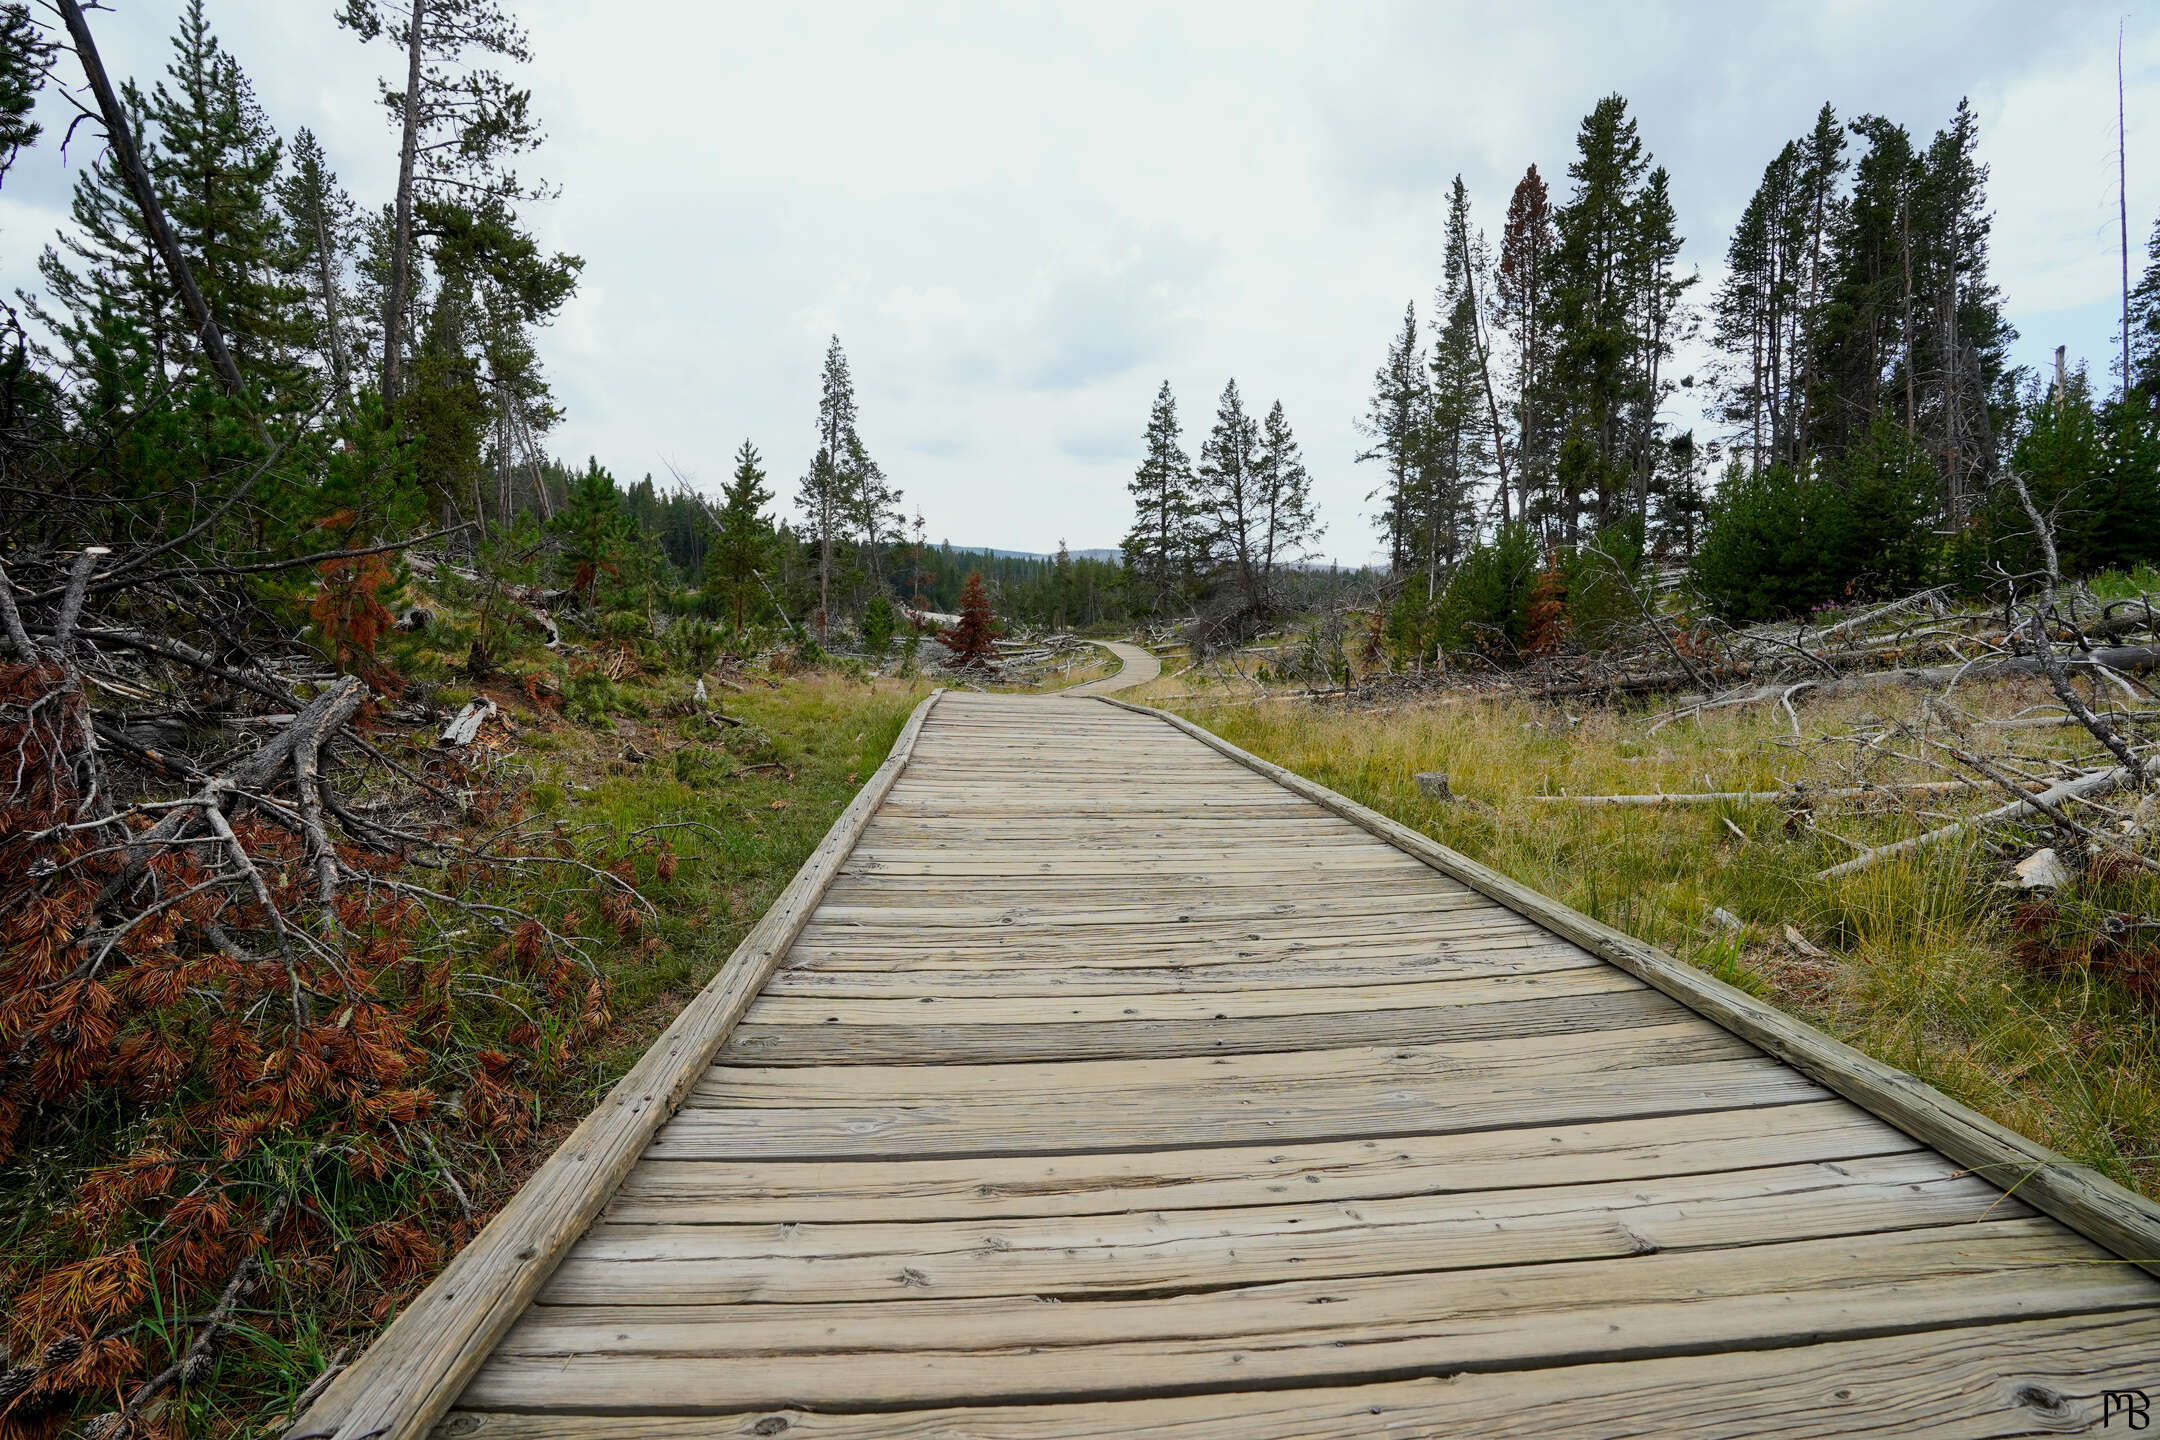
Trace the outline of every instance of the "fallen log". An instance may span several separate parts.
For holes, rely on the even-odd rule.
[[[1844,694],[1888,684],[1933,686],[1954,681],[1980,681],[2016,675],[2045,676],[2045,667],[2038,656],[2019,656],[1974,663],[1864,672],[1819,682],[1813,693],[1815,698]],[[2063,668],[2073,673],[2097,673],[2103,670],[2136,674],[2160,667],[2160,645],[2098,648],[2088,653],[2063,657]]]
[[[1999,729],[2040,729],[2078,726],[2083,723],[2078,717],[2067,714],[2062,715],[1993,720],[1980,720],[1972,723],[1984,728]],[[2136,723],[2160,720],[2160,710],[2144,710],[2132,712],[2103,712],[2102,718],[2119,723]]]
[[[1647,794],[1535,795],[1525,797],[1535,802],[1566,803],[1590,806],[1657,807],[1672,805],[1754,804],[1783,803],[1797,807],[1819,801],[1856,799],[1878,796],[1930,795],[1956,792],[1976,788],[1971,781],[1956,780],[1882,785],[1867,785],[1819,790],[1796,788],[1772,791],[1651,793]]]
[[[2127,766],[2089,772],[2056,784],[2026,800],[2012,802],[1976,816],[1870,850],[1820,872],[1817,879],[1833,880],[1869,869],[1886,861],[1915,852],[1980,827],[2034,815],[2041,815],[2069,800],[2090,798],[2108,793],[2139,780],[2160,778],[2160,755],[2145,760],[2134,773]]]
[[[2019,675],[2045,675],[2041,661],[2036,656],[2018,656],[1960,664],[1859,671],[1818,680],[1811,689],[1811,698],[1823,698],[1885,685],[1941,685],[1959,678],[1960,683]],[[1676,670],[1543,687],[1537,692],[1546,699],[1594,694],[1615,697],[1671,691],[1696,682],[1697,678]],[[2086,653],[2063,657],[2062,663],[2071,673],[2140,673],[2160,668],[2160,644],[2096,648]],[[1709,671],[1711,679],[1748,679],[1757,667],[1742,664]],[[1740,701],[1728,700],[1722,703],[1753,703],[1776,698],[1785,687],[1771,685]],[[1718,697],[1702,696],[1686,704],[1710,701]],[[1810,657],[1832,664],[1831,656]]]

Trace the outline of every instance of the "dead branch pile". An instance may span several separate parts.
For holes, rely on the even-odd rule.
[[[2046,677],[2046,666],[2036,650],[2029,610],[2014,597],[2000,609],[1958,608],[1944,588],[1927,590],[1820,627],[1807,622],[1762,625],[1735,630],[1698,618],[1684,624],[1646,607],[1641,624],[1620,630],[1598,649],[1526,656],[1509,674],[1517,690],[1546,700],[1602,700],[1671,695],[1673,718],[1736,706],[1786,704],[1887,686],[1936,688],[2024,674]],[[2114,685],[2120,677],[2160,668],[2160,635],[2151,596],[2102,602],[2082,587],[2059,585],[2044,628],[2067,674],[2096,676]]]
[[[435,746],[430,715],[386,707],[400,684],[373,648],[390,623],[380,553],[243,565],[183,556],[174,542],[131,552],[14,553],[0,572],[0,1156],[53,1147],[118,1148],[0,1264],[0,1291],[13,1294],[0,1364],[0,1432],[41,1432],[89,1396],[111,1404],[90,1430],[105,1437],[152,1433],[168,1391],[202,1380],[266,1284],[301,1293],[375,1295],[386,1312],[478,1223],[473,1194],[495,1147],[534,1123],[533,1083],[610,1023],[605,987],[583,954],[574,891],[620,934],[637,935],[641,906],[627,862],[597,866],[570,834],[521,822],[515,795],[490,781],[485,754]],[[259,606],[244,577],[307,565],[318,573],[312,646]]]

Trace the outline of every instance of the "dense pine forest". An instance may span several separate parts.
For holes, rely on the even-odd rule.
[[[2057,530],[2063,566],[2081,576],[2160,560],[2160,222],[2126,309],[2111,385],[2066,362],[2039,376],[2010,365],[2006,300],[1990,275],[1988,169],[1977,159],[1979,116],[1965,103],[1929,138],[1879,114],[1843,120],[1831,105],[1770,160],[1726,247],[1724,277],[1711,294],[1686,266],[1670,185],[1622,96],[1612,95],[1583,118],[1561,188],[1530,164],[1508,199],[1496,248],[1473,217],[1469,189],[1455,178],[1441,235],[1442,277],[1424,319],[1413,301],[1385,350],[1361,425],[1391,589],[1386,628],[1397,659],[1464,647],[1503,656],[1595,640],[1654,566],[1682,570],[1711,613],[1736,625],[1945,585],[1973,594],[2038,572],[2039,548],[2006,476],[2020,474]],[[1293,547],[1307,535],[1303,470],[1276,442],[1279,405],[1256,451],[1233,384],[1195,467],[1180,443],[1175,400],[1165,383],[1150,416],[1126,555],[1137,609],[1170,614],[1192,606],[1207,577],[1238,576],[1269,573],[1267,540]],[[1672,417],[1683,401],[1707,420],[1684,428]],[[1697,374],[1682,362],[1707,350],[1711,363]]]

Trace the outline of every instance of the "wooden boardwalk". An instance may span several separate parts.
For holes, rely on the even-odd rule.
[[[1323,803],[1157,717],[1090,700],[945,694],[895,759],[765,946],[732,1006],[685,1018],[726,1032],[717,1052],[673,1039],[682,1084],[630,1077],[631,1101],[588,1126],[647,1116],[616,1164],[599,1138],[573,1142],[495,1228],[301,1421],[295,1436],[419,1433],[455,1399],[435,1434],[476,1437],[975,1437],[979,1440],[1506,1435],[2020,1435],[2098,1429],[2104,1390],[2160,1389],[2160,1279],[2119,1257],[2159,1235],[2152,1207],[1698,976],[1425,845],[1426,857],[1343,801]],[[562,1197],[600,1185],[586,1212]]]

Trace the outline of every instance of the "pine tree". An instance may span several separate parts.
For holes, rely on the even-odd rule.
[[[162,264],[143,231],[140,216],[111,146],[104,149],[74,178],[69,227],[42,253],[37,267],[52,308],[31,297],[26,308],[59,340],[66,369],[93,382],[92,404],[114,409],[160,386],[185,350],[187,326]],[[154,151],[141,94],[131,83],[122,87],[121,102],[129,116],[136,149],[149,165]]]
[[[1053,629],[1062,633],[1066,627],[1066,608],[1073,584],[1073,563],[1065,538],[1061,536],[1053,559],[1052,576]]]
[[[282,270],[283,228],[273,194],[283,149],[236,61],[209,30],[202,0],[188,0],[173,42],[174,58],[166,69],[172,88],[161,82],[148,100],[148,117],[159,133],[159,145],[148,163],[176,238],[185,253],[206,305],[243,373],[272,388],[289,381],[292,352],[305,336],[304,294]]]
[[[849,366],[836,334],[829,344],[822,373],[818,414],[818,448],[810,469],[800,483],[796,502],[806,518],[818,557],[818,621],[822,640],[831,606],[831,590],[836,544],[858,510],[860,487],[850,467],[850,442],[860,449],[855,433],[857,409]]]
[[[1555,343],[1555,317],[1551,292],[1557,236],[1547,187],[1532,164],[1513,192],[1505,225],[1495,286],[1497,327],[1508,337],[1513,359],[1510,402],[1515,426],[1515,477],[1518,517],[1530,521],[1534,504],[1549,511],[1555,449],[1554,434],[1543,411],[1550,385],[1549,366]]]
[[[561,562],[570,588],[581,594],[589,605],[596,602],[600,577],[619,573],[624,552],[634,530],[612,475],[594,457],[589,458],[587,467],[569,485],[565,507],[552,526],[561,537]]]
[[[1304,559],[1321,528],[1311,502],[1311,479],[1279,398],[1273,403],[1262,425],[1257,464],[1259,503],[1257,552],[1264,593],[1273,596],[1277,572]]]
[[[483,446],[491,417],[477,359],[469,346],[476,320],[476,301],[471,277],[458,269],[445,276],[428,310],[399,411],[416,443],[419,478],[424,491],[448,523],[454,519],[482,519]]]
[[[0,184],[20,151],[34,144],[42,131],[34,116],[35,99],[49,71],[55,48],[32,18],[28,4],[18,0],[0,3]]]
[[[1802,166],[1799,201],[1804,208],[1805,253],[1798,257],[1804,277],[1804,293],[1800,300],[1793,389],[1795,464],[1804,469],[1815,444],[1821,416],[1835,401],[1823,375],[1822,352],[1826,315],[1831,293],[1830,248],[1845,220],[1845,204],[1840,181],[1849,164],[1845,158],[1846,132],[1833,106],[1826,102],[1819,111],[1814,128],[1802,145]]]
[[[889,485],[882,469],[868,453],[855,430],[849,429],[843,441],[843,480],[848,496],[848,521],[858,537],[857,552],[863,561],[863,571],[874,594],[884,592],[883,558],[888,544],[897,537],[903,523],[902,492]]]
[[[492,0],[345,0],[337,21],[366,41],[387,40],[400,51],[399,84],[384,86],[383,99],[400,132],[398,183],[383,239],[381,393],[394,406],[403,391],[408,326],[404,322],[419,277],[416,237],[422,229],[441,229],[439,218],[428,214],[448,207],[476,215],[492,212],[506,219],[514,202],[539,194],[506,168],[509,161],[539,145],[542,133],[530,112],[530,92],[511,85],[488,61],[531,62],[526,32]]]
[[[1191,462],[1179,443],[1181,429],[1169,381],[1163,380],[1152,405],[1144,439],[1145,453],[1128,488],[1134,502],[1134,522],[1122,545],[1125,570],[1137,604],[1153,615],[1180,609],[1191,568],[1193,505]]]
[[[1692,321],[1684,296],[1700,277],[1678,274],[1678,260],[1683,244],[1670,194],[1670,177],[1663,167],[1654,167],[1648,174],[1632,208],[1634,226],[1628,260],[1633,309],[1638,376],[1629,429],[1632,438],[1635,493],[1629,522],[1647,527],[1650,489],[1656,468],[1661,434],[1660,411],[1677,386],[1664,368],[1678,341],[1690,334]]]
[[[1656,501],[1655,518],[1656,553],[1689,562],[1694,558],[1706,514],[1707,500],[1702,481],[1702,458],[1692,429],[1673,436],[1664,443],[1654,492]]]
[[[759,573],[768,562],[774,542],[773,530],[763,511],[773,498],[759,453],[747,438],[737,452],[734,473],[724,489],[716,518],[717,535],[705,560],[706,593],[730,612],[734,631],[739,634],[760,589]]]
[[[293,136],[290,170],[277,187],[285,224],[288,250],[283,265],[308,290],[307,347],[318,356],[335,395],[343,400],[353,389],[350,341],[353,329],[352,298],[344,278],[356,228],[355,206],[327,165],[317,138],[305,127]]]
[[[2017,334],[2002,313],[2000,292],[1989,277],[1989,242],[1992,220],[1985,196],[1988,168],[1977,160],[1978,120],[1968,100],[1961,100],[1950,124],[1935,136],[1927,151],[1914,210],[1924,238],[1915,251],[1927,304],[1916,314],[1919,374],[1914,378],[1925,394],[1931,440],[1943,472],[1945,506],[1953,525],[1967,518],[1973,498],[1991,482],[1998,464],[1997,441],[2007,420],[2007,349]]]
[[[2160,409],[2160,218],[2156,220],[2147,248],[2147,264],[2132,295],[2132,326],[2130,342],[2130,383],[2133,408],[2148,415]]]
[[[1650,162],[1624,98],[1616,94],[1600,100],[1578,128],[1577,156],[1568,169],[1575,189],[1567,205],[1558,212],[1555,297],[1560,340],[1553,371],[1569,429],[1591,448],[1567,476],[1577,488],[1562,498],[1562,527],[1570,546],[1579,540],[1583,491],[1590,491],[1598,527],[1618,518],[1617,496],[1631,468],[1626,450],[1631,406],[1641,405],[1630,260],[1637,236],[1634,208]]]
[[[1435,299],[1439,326],[1431,353],[1427,445],[1429,461],[1412,560],[1425,570],[1427,602],[1437,596],[1441,581],[1477,528],[1477,490],[1498,462],[1484,414],[1488,397],[1476,287],[1479,260],[1469,233],[1467,189],[1458,175],[1453,188],[1448,217],[1443,283]]]
[[[1446,285],[1462,292],[1458,305],[1447,308],[1451,323],[1460,325],[1475,357],[1475,384],[1469,408],[1483,411],[1479,422],[1489,428],[1489,441],[1480,438],[1479,447],[1489,457],[1496,482],[1495,508],[1503,525],[1509,518],[1509,446],[1502,421],[1487,327],[1489,318],[1485,296],[1492,266],[1490,252],[1482,232],[1473,233],[1469,218],[1470,200],[1460,173],[1453,183],[1447,222]]]
[[[1751,465],[1759,468],[1791,457],[1792,448],[1785,430],[1789,411],[1783,378],[1790,368],[1793,330],[1795,216],[1802,213],[1799,146],[1788,143],[1768,167],[1741,217],[1727,251],[1727,277],[1714,302],[1717,340],[1726,357],[1721,367],[1724,418],[1739,427],[1735,438],[1746,437]]]
[[[1814,448],[1834,456],[1866,437],[1878,409],[1890,408],[1910,432],[1917,432],[1917,398],[1910,361],[1913,308],[1913,201],[1921,176],[1920,163],[1905,129],[1880,116],[1867,115],[1850,125],[1865,147],[1852,169],[1853,181],[1828,238],[1823,286],[1825,297],[1811,363],[1826,401],[1817,407],[1810,437]]]
[[[1268,598],[1260,565],[1259,526],[1263,510],[1258,429],[1245,409],[1233,378],[1219,397],[1216,422],[1201,450],[1195,495],[1211,575],[1225,579],[1239,591],[1246,614],[1266,614]]]
[[[1403,575],[1410,563],[1425,482],[1430,398],[1424,357],[1413,304],[1406,307],[1402,328],[1390,343],[1382,366],[1376,371],[1369,409],[1357,426],[1369,445],[1355,457],[1357,462],[1380,461],[1386,469],[1381,486],[1366,497],[1382,501],[1378,521],[1388,544],[1390,575]]]
[[[809,547],[816,579],[817,623],[821,639],[827,631],[835,542],[847,520],[850,489],[843,467],[821,446],[798,485],[796,503],[804,518],[803,543]]]

